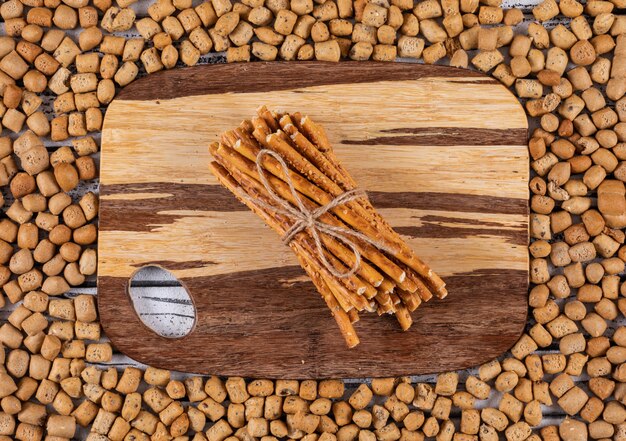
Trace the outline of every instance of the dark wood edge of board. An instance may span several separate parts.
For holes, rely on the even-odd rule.
[[[324,62],[262,62],[204,65],[159,72],[149,75],[134,82],[122,89],[116,98],[120,100],[165,100],[188,96],[230,93],[244,93],[294,89],[321,85],[367,83],[383,80],[390,81],[411,80],[430,77],[476,78],[485,84],[501,84],[496,80],[476,71],[437,65],[428,65],[404,62],[366,62],[347,61],[338,63]],[[278,76],[280,83],[275,82]]]
[[[97,298],[104,333],[108,336],[116,349],[123,353],[128,354],[135,348],[139,340],[142,346],[158,349],[154,351],[141,351],[141,356],[133,355],[134,359],[140,363],[159,368],[203,375],[238,376],[249,378],[294,379],[298,380],[332,378],[344,379],[351,378],[366,378],[349,368],[332,371],[327,367],[305,369],[301,366],[282,366],[279,375],[270,374],[262,367],[240,362],[220,364],[210,371],[206,369],[207,361],[198,359],[195,353],[186,351],[174,360],[165,360],[159,356],[160,352],[176,352],[185,341],[193,336],[196,330],[197,319],[189,333],[183,337],[175,338],[165,337],[158,334],[145,324],[135,309],[129,291],[131,282],[129,278],[117,277],[98,277],[98,290],[104,289],[111,293],[109,301],[115,300],[114,306],[102,304],[101,296]],[[518,308],[524,303],[523,317],[519,316],[519,329],[513,333],[501,336],[483,353],[479,362],[468,363],[457,359],[448,362],[442,367],[435,366],[431,369],[422,369],[418,372],[403,368],[392,371],[386,369],[385,377],[390,376],[425,375],[448,371],[468,369],[487,362],[500,356],[510,349],[524,333],[528,318],[526,295],[514,301]],[[509,281],[514,284],[519,283],[525,284],[527,294],[529,283],[527,275],[520,271],[512,271]],[[199,313],[191,292],[185,285],[184,280],[179,279],[194,303],[197,315]],[[428,303],[425,307],[438,307],[443,306]],[[340,345],[344,343],[339,337],[336,344]],[[124,308],[124,303],[128,303],[128,307]]]

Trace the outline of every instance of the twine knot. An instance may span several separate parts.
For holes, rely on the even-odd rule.
[[[283,215],[294,221],[293,225],[286,231],[282,238],[284,244],[289,244],[297,234],[305,230],[309,232],[314,241],[318,256],[323,266],[334,276],[340,278],[347,278],[353,276],[361,267],[361,253],[352,238],[364,241],[380,249],[388,251],[385,245],[375,241],[358,231],[325,223],[318,219],[332,209],[366,195],[364,191],[357,189],[346,191],[329,202],[313,210],[307,208],[294,185],[289,173],[289,169],[283,158],[277,153],[268,149],[261,149],[256,158],[256,166],[261,182],[270,195],[274,202],[278,203],[280,207],[266,203],[260,199],[250,198],[252,202],[264,208]],[[354,255],[354,264],[346,271],[340,271],[326,258],[321,238],[321,233],[335,238],[351,249]],[[278,195],[270,183],[262,164],[265,156],[270,156],[278,162],[284,175],[284,180],[287,184],[296,203],[295,207],[288,200]]]

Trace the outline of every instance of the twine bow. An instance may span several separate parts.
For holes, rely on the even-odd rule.
[[[357,231],[346,228],[334,226],[320,221],[319,217],[336,207],[366,195],[364,191],[356,189],[344,192],[328,203],[313,210],[307,208],[295,187],[289,173],[289,168],[281,156],[272,150],[262,149],[256,157],[256,166],[261,182],[272,198],[280,207],[268,204],[258,199],[250,198],[252,202],[264,208],[286,216],[294,221],[293,225],[285,232],[282,239],[285,244],[289,244],[297,234],[307,229],[313,238],[320,261],[327,270],[337,278],[347,278],[353,276],[361,267],[361,254],[351,237],[359,239],[385,251],[389,252],[386,246]],[[320,234],[332,236],[350,248],[354,254],[354,263],[350,269],[344,272],[338,270],[326,258],[321,240]],[[298,207],[295,207],[275,192],[266,175],[265,170],[262,165],[263,159],[267,156],[272,156],[281,166],[285,180]]]

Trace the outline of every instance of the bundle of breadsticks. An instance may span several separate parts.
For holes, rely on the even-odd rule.
[[[273,113],[264,106],[258,109],[257,116],[222,134],[221,142],[211,144],[209,150],[215,160],[209,165],[217,180],[277,232],[292,249],[331,311],[349,348],[360,344],[353,325],[359,318],[358,313],[363,311],[395,315],[402,329],[407,330],[412,324],[411,312],[434,295],[442,299],[447,293],[444,281],[419,259],[401,238],[376,211],[365,194],[339,162],[322,127],[300,113]]]

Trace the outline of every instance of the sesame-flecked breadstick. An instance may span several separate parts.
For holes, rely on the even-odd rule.
[[[359,311],[377,312],[381,315],[393,313],[404,331],[412,325],[411,312],[433,296],[446,297],[445,283],[426,265],[421,261],[377,212],[363,193],[357,193],[358,186],[337,159],[322,127],[314,123],[311,118],[299,114],[275,113],[263,106],[258,109],[258,116],[242,122],[239,127],[222,133],[221,142],[212,144],[209,150],[215,161],[210,167],[218,180],[271,227],[284,237],[331,310],[339,307],[343,312],[333,314],[349,347],[359,344],[351,324],[357,320]]]

